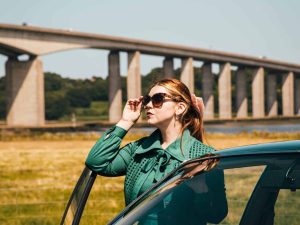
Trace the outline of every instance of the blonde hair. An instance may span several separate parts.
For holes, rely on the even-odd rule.
[[[202,142],[204,138],[203,117],[202,113],[201,113],[193,103],[191,94],[187,86],[182,82],[176,79],[172,79],[166,78],[168,79],[163,79],[156,82],[152,85],[150,89],[154,87],[155,86],[161,86],[167,89],[170,95],[177,101],[186,103],[187,106],[185,111],[178,118],[182,125],[182,129],[181,132],[182,132],[186,129],[190,130],[191,135]]]

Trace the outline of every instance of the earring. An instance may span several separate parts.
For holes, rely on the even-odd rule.
[[[180,120],[179,119],[179,116],[175,114],[174,127],[175,129],[176,125],[176,121]]]

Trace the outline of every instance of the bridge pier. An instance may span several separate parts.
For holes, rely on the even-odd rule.
[[[265,111],[264,98],[265,100],[264,91],[264,68],[260,67],[259,68],[255,70],[253,74],[252,85],[252,117],[257,118],[266,116],[265,115]]]
[[[267,116],[270,117],[277,116],[278,114],[278,103],[276,89],[276,75],[272,74],[268,74],[267,79],[267,94],[266,98],[267,102]]]
[[[142,95],[141,86],[142,86],[141,82],[140,63],[140,52],[138,51],[134,51],[136,52],[129,52],[128,55],[128,66],[127,85],[127,99],[133,98],[137,98],[141,96]]]
[[[292,72],[288,72],[288,73],[283,75],[282,92],[282,111],[284,116],[290,116],[294,115],[294,73]]]
[[[247,89],[247,77],[246,72],[244,68],[239,68],[236,75],[236,110],[237,114],[236,117],[239,118],[244,118],[248,117],[248,108]]]
[[[300,78],[296,79],[295,80],[295,111],[296,115],[300,115]]]
[[[166,78],[173,78],[174,76],[174,65],[173,58],[171,57],[165,57],[165,58],[163,62],[163,72],[164,72],[163,76]]]
[[[41,126],[45,124],[45,116],[44,89],[44,78],[42,61],[36,57],[26,61],[20,61],[13,59],[8,59],[6,63],[6,89],[7,111],[7,126]]]
[[[218,81],[218,88],[219,112],[219,118],[226,119],[228,119],[232,118],[231,102],[231,65],[230,63],[226,63],[222,65],[221,66],[220,73]]]
[[[191,57],[183,59],[182,60],[182,65],[180,79],[189,89],[191,93],[194,93],[194,73],[193,62],[193,58]]]
[[[108,57],[109,77],[109,122],[115,122],[119,121],[122,115],[122,95],[121,84],[120,67],[120,63],[119,52],[115,51],[111,51]]]
[[[128,65],[127,84],[127,99],[133,98],[137,98],[141,96],[142,94],[142,84],[141,80],[140,63],[140,52],[138,51],[134,51],[136,52],[128,52]],[[141,118],[140,116],[139,121],[142,121],[142,117]]]
[[[204,116],[205,119],[213,119],[214,117],[214,95],[213,91],[214,83],[214,76],[212,73],[212,64],[210,63],[204,63],[202,66],[202,95],[205,107]]]

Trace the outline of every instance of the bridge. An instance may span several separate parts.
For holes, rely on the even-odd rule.
[[[194,61],[203,62],[202,69],[202,95],[205,106],[205,120],[222,119],[262,118],[291,117],[298,117],[300,113],[300,65],[291,63],[262,58],[206,49],[132,39],[105,35],[77,32],[70,30],[53,29],[23,25],[0,24],[0,53],[8,57],[5,67],[6,87],[7,116],[6,120],[7,126],[13,127],[24,126],[44,126],[45,122],[44,83],[43,64],[40,57],[47,54],[73,49],[103,49],[111,51],[108,56],[109,94],[109,122],[115,122],[120,119],[122,112],[122,99],[120,69],[120,52],[128,53],[127,87],[127,98],[133,98],[141,95],[141,69],[140,58],[142,54],[161,56],[165,57],[163,61],[164,77],[174,77],[174,58],[179,58],[182,62],[180,78],[189,88],[193,93],[195,80],[193,66]],[[212,70],[212,64],[219,64],[220,70],[218,77],[218,99],[214,98],[213,88],[215,80]],[[232,82],[236,82],[235,99],[237,104],[232,108]],[[232,80],[232,66],[237,67],[236,80]],[[247,96],[248,80],[251,79],[251,96]],[[277,98],[277,89],[278,85],[282,92],[281,101]],[[218,100],[218,118],[215,117],[214,106]],[[27,61],[22,61],[18,58],[24,54],[29,56]],[[282,104],[282,112],[279,116],[278,104]],[[252,98],[251,113],[248,100]],[[246,70],[251,72],[250,77]],[[279,85],[276,80],[282,81]]]

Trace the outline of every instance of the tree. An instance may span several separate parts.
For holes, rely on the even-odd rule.
[[[88,88],[87,91],[91,100],[94,101],[107,101],[108,99],[108,85],[107,80],[104,79],[100,77],[93,77],[93,82],[90,83]]]
[[[87,89],[78,88],[75,88],[68,90],[66,94],[66,98],[70,104],[71,107],[83,107],[87,108],[90,107],[91,103],[91,99],[88,93]]]
[[[63,116],[70,113],[70,106],[68,101],[64,96],[64,95],[58,92],[49,92],[45,94],[46,99],[45,106],[46,110],[45,108],[46,119],[49,120],[54,120],[58,119]]]
[[[162,68],[153,68],[147,75],[143,76],[142,77],[142,94],[144,95],[148,94],[149,89],[153,84],[155,82],[163,78],[163,72]]]
[[[64,80],[59,74],[48,72],[47,71],[44,75],[45,79],[45,92],[51,91],[55,91],[62,90],[64,86],[65,81]]]

